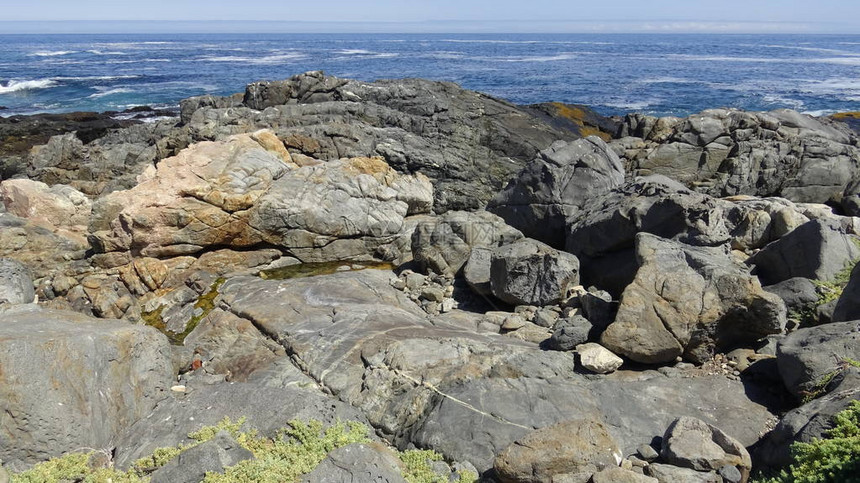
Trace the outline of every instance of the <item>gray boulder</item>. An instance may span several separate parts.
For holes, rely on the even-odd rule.
[[[614,467],[605,469],[594,474],[590,483],[658,483],[657,479],[634,471],[625,469],[618,467]]]
[[[720,348],[743,343],[750,344],[768,335],[782,332],[786,322],[786,307],[779,297],[762,289],[758,279],[750,275],[743,265],[734,262],[723,248],[694,247],[664,239],[642,232],[637,237],[636,254],[639,268],[632,283],[624,290],[615,320],[601,335],[601,344],[616,353],[638,362],[653,364],[670,362],[680,355],[699,364],[710,358]]]
[[[799,397],[812,392],[826,375],[839,369],[846,358],[856,358],[860,351],[860,321],[833,323],[801,329],[789,335],[780,342],[777,348],[777,361],[780,374],[786,387],[793,394]]]
[[[222,430],[217,433],[213,439],[184,451],[150,475],[150,483],[198,483],[203,480],[208,472],[223,473],[225,468],[235,465],[244,460],[253,459],[253,454],[242,446],[227,432]]]
[[[539,483],[552,480],[556,476],[587,471],[595,472],[610,467],[615,467],[620,463],[622,452],[602,422],[589,420],[569,420],[535,430],[509,446],[495,459],[494,468],[500,480],[505,483]]]
[[[860,248],[856,243],[857,237],[849,234],[849,229],[839,220],[832,220],[817,219],[804,224],[778,240],[768,245],[748,260],[747,263],[755,266],[755,272],[764,284],[771,285],[795,277],[830,281],[853,261],[860,257]]]
[[[509,244],[522,238],[522,233],[506,224],[501,218],[486,211],[471,212],[450,212],[418,225],[412,235],[412,253],[415,262],[425,269],[444,275],[456,275],[470,258],[473,248],[495,248]],[[476,260],[476,265],[472,267],[473,272],[479,270],[477,264],[485,261]]]
[[[302,477],[302,483],[353,483],[362,482],[385,483],[407,483],[400,471],[401,462],[397,456],[380,444],[350,444],[330,452],[327,456],[313,471]]]
[[[0,258],[0,305],[25,304],[33,303],[35,295],[32,276],[29,270],[22,264],[13,259],[7,258]]]
[[[650,176],[629,182],[593,200],[569,220],[565,251],[577,256],[582,264],[582,278],[585,285],[593,285],[617,295],[629,284],[635,271],[634,242],[637,233],[644,232],[695,246],[718,246],[731,241],[730,227],[727,223],[726,214],[730,204],[691,191],[664,176]]]
[[[594,197],[622,184],[624,180],[624,168],[616,154],[598,137],[590,137],[568,143],[559,141],[540,153],[539,157],[530,163],[509,183],[507,187],[491,200],[487,210],[501,216],[507,223],[523,232],[526,236],[537,239],[557,248],[564,247],[566,221]]]
[[[97,320],[77,313],[42,309],[35,306],[14,306],[0,312],[0,397],[5,408],[0,415],[0,425],[4,428],[3,443],[0,447],[0,460],[15,469],[48,459],[78,448],[109,448],[116,435],[150,413],[157,403],[166,397],[173,380],[173,371],[168,340],[153,328],[109,320]]]
[[[662,456],[667,463],[677,466],[702,471],[718,470],[725,465],[735,466],[742,474],[744,479],[748,478],[752,464],[752,460],[744,445],[714,426],[695,418],[687,417],[680,417],[669,426],[663,439]]]
[[[763,287],[766,291],[776,294],[784,301],[789,312],[801,310],[817,302],[819,297],[816,285],[808,278],[798,277],[794,277],[769,286]]]
[[[485,296],[492,295],[490,271],[491,264],[492,250],[488,248],[476,247],[472,249],[468,260],[463,269],[463,277],[469,286],[475,293]]]
[[[491,253],[490,282],[492,294],[504,302],[514,305],[530,305],[543,306],[556,304],[566,297],[568,288],[579,283],[579,260],[573,255],[556,250],[538,241],[526,239],[496,249]]]
[[[853,268],[848,282],[838,300],[834,308],[831,320],[837,322],[856,320],[860,319],[860,268],[860,264],[856,264]]]
[[[586,319],[578,315],[575,315],[568,319],[562,319],[557,323],[547,344],[549,349],[561,351],[570,351],[575,349],[578,345],[583,344],[589,341],[594,330],[594,326]]]

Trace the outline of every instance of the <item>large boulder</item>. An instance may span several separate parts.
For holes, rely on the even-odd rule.
[[[500,480],[505,483],[539,483],[552,480],[556,476],[572,473],[594,473],[605,468],[618,466],[622,458],[621,450],[602,422],[589,420],[570,420],[536,430],[507,447],[495,460],[494,468]]]
[[[860,351],[860,320],[827,324],[798,330],[782,340],[777,347],[777,361],[780,375],[789,391],[800,398],[815,392],[818,385],[823,383],[827,375],[843,368],[846,359],[856,358]]]
[[[777,296],[763,290],[757,278],[750,275],[744,266],[732,260],[724,248],[694,247],[641,232],[637,237],[636,254],[639,267],[633,281],[623,292],[615,320],[602,334],[601,343],[614,352],[638,362],[653,364],[670,362],[680,355],[699,364],[710,358],[716,350],[743,343],[750,344],[767,335],[781,333],[786,323],[786,304]]]
[[[597,136],[590,137],[568,143],[559,141],[540,153],[538,158],[530,163],[496,196],[489,203],[487,209],[505,219],[507,223],[523,232],[526,236],[537,239],[557,248],[564,247],[566,220],[579,211],[581,207],[596,196],[624,183],[624,166],[612,150]]]
[[[506,224],[502,218],[485,211],[476,212],[448,212],[438,217],[419,224],[412,234],[412,252],[414,261],[426,270],[430,270],[439,274],[456,275],[471,258],[473,248],[494,248],[509,244],[522,238],[522,233]],[[485,263],[489,266],[489,257],[477,263]]]
[[[212,246],[242,248],[267,243],[283,247],[292,255],[307,263],[346,259],[372,258],[378,247],[394,242],[403,228],[405,215],[428,210],[432,199],[432,189],[427,179],[420,175],[414,177],[400,176],[379,158],[354,158],[298,167],[280,141],[269,130],[232,137],[225,141],[199,143],[160,163],[156,169],[147,171],[137,187],[103,197],[94,207],[90,238],[98,252],[127,252],[156,257],[193,254]]]
[[[819,298],[817,287],[813,281],[802,277],[795,277],[780,282],[776,284],[764,287],[766,291],[776,294],[784,301],[789,312],[795,311],[796,312],[816,304]]]
[[[91,208],[91,201],[82,193],[69,186],[63,185],[49,186],[43,183],[26,179],[4,180],[0,185],[0,200],[5,206],[7,212],[17,216],[46,224],[53,227],[62,227],[74,229],[78,231],[85,231],[88,224]]]
[[[860,151],[856,145],[856,136],[848,127],[824,118],[815,118],[788,109],[768,112],[747,112],[731,109],[710,109],[685,118],[657,118],[635,114],[627,115],[619,131],[619,136],[636,136],[614,143],[619,153],[632,167],[634,174],[662,174],[671,176],[714,196],[738,195],[779,196],[798,202],[817,202],[839,201],[846,187],[857,174]]]
[[[860,320],[860,262],[854,266],[851,272],[849,280],[838,300],[834,309],[833,315],[831,321],[836,322],[855,320]]]
[[[512,305],[527,305],[542,306],[558,304],[567,294],[568,287],[579,284],[579,261],[575,256],[554,249],[549,246],[535,240],[525,239],[493,250],[490,262],[490,284],[493,295]]]
[[[109,448],[118,433],[149,414],[159,401],[168,396],[173,376],[168,340],[153,328],[108,320],[96,320],[78,313],[40,309],[34,306],[17,306],[2,312],[0,319],[0,399],[5,403],[0,417],[0,425],[3,429],[3,442],[0,446],[0,460],[14,468],[45,460],[78,448]]]
[[[662,456],[665,461],[676,466],[702,471],[718,470],[726,465],[735,466],[741,473],[743,482],[747,480],[752,466],[751,458],[745,447],[739,442],[718,428],[699,419],[688,417],[680,417],[671,424],[664,435],[662,445]]]
[[[6,257],[13,258],[28,267],[36,279],[64,273],[66,269],[73,266],[88,265],[85,260],[89,246],[85,237],[63,230],[53,230],[39,223],[7,213],[0,213],[0,257]]]
[[[771,285],[795,277],[801,277],[826,281],[831,281],[853,261],[860,257],[860,246],[855,235],[850,234],[851,227],[837,219],[817,219],[804,224],[778,240],[768,245],[748,260],[747,263],[755,266],[755,272],[764,284]]]
[[[636,179],[597,197],[570,219],[565,250],[577,256],[582,264],[582,277],[586,285],[596,285],[617,295],[632,279],[632,274],[635,270],[634,241],[637,233],[644,232],[696,246],[718,246],[731,241],[730,226],[725,216],[731,205],[692,191],[670,179],[660,175]]]
[[[34,301],[35,296],[32,276],[28,268],[15,260],[10,258],[0,258],[0,306],[7,304],[28,304]]]

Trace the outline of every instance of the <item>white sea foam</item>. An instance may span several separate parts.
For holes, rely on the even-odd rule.
[[[637,83],[649,85],[652,84],[694,84],[701,83],[700,81],[689,79],[673,77],[669,76],[664,77],[648,78],[637,81]]]
[[[261,57],[237,56],[212,56],[195,59],[196,61],[205,62],[231,62],[257,64],[272,64],[282,62],[302,59],[308,56],[299,52],[273,55]]]
[[[343,49],[345,50],[341,50],[337,51],[338,54],[347,55],[367,55],[374,54],[374,52],[362,49]]]
[[[28,54],[28,56],[46,57],[50,57],[61,56],[72,54],[78,51],[42,51]]]
[[[800,109],[805,105],[803,101],[779,95],[774,93],[766,94],[762,97],[763,101],[767,103],[776,104],[782,107],[789,107],[796,110]]]
[[[109,96],[117,94],[135,92],[131,89],[127,88],[114,88],[96,87],[96,89],[101,91],[88,96],[88,98],[100,98]]]
[[[15,92],[48,88],[56,86],[57,84],[53,79],[40,79],[38,80],[26,80],[22,81],[12,80],[8,81],[6,85],[0,84],[0,94],[6,94]]]
[[[560,54],[548,56],[533,56],[511,57],[495,57],[485,58],[486,60],[490,60],[502,62],[550,62],[568,60],[576,58],[578,54],[568,53]]]
[[[95,55],[128,55],[124,52],[118,51],[105,51],[94,49],[90,50],[87,50],[88,53],[91,53]]]
[[[118,76],[88,76],[70,77],[60,76],[56,77],[52,77],[51,80],[58,81],[83,81],[96,80],[100,81],[111,80],[116,80],[133,79],[143,77],[139,75],[120,75]]]
[[[827,116],[835,113],[839,111],[831,110],[814,110],[812,111],[802,111],[803,114],[806,114],[814,117],[818,117]]]

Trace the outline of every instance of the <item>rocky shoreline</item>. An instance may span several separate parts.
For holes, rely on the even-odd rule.
[[[96,451],[84,467],[127,471],[156,450],[194,443],[189,434],[229,418],[271,440],[289,421],[354,421],[371,428],[367,441],[332,450],[302,481],[444,481],[474,473],[498,482],[739,482],[791,464],[791,444],[826,437],[836,415],[860,398],[860,268],[860,139],[850,116],[816,118],[787,110],[758,113],[716,108],[686,118],[602,117],[583,106],[552,103],[521,107],[449,84],[418,79],[360,82],[310,72],[282,81],[255,83],[236,96],[187,98],[176,117],[140,122],[134,113],[48,115],[0,119],[0,396],[0,462],[12,474],[84,447]],[[132,476],[153,481],[199,481],[262,458],[237,431],[204,440]],[[418,480],[393,449],[435,451],[432,479]]]

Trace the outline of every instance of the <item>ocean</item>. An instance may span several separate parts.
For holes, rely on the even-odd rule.
[[[0,103],[2,116],[48,112],[121,110],[142,105],[171,109],[183,98],[205,94],[228,94],[242,91],[250,81],[283,79],[308,70],[321,70],[337,76],[366,80],[412,77],[449,81],[520,104],[556,101],[589,105],[606,116],[638,111],[654,115],[688,115],[708,108],[731,107],[754,110],[790,108],[820,116],[839,111],[860,111],[860,35],[813,35],[507,34],[104,34],[100,35],[0,35]]]

